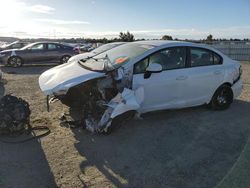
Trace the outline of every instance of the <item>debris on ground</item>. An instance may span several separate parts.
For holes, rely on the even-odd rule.
[[[58,99],[63,103],[70,107],[72,111],[77,111],[78,114],[81,114],[81,117],[76,120],[72,120],[67,116],[63,115],[60,119],[61,125],[72,128],[77,127],[80,125],[85,128],[91,132],[96,133],[103,133],[108,132],[110,127],[113,126],[113,120],[119,116],[127,112],[131,111],[135,111],[139,109],[141,104],[144,99],[144,92],[143,88],[139,88],[135,90],[135,91],[131,89],[132,85],[132,70],[118,69],[117,71],[111,72],[104,77],[89,81],[70,88],[66,95],[62,95],[54,96],[51,100],[47,99],[50,103],[56,99]]]
[[[40,138],[46,136],[50,133],[50,129],[46,126],[39,126],[31,127],[30,122],[30,116],[31,112],[29,107],[29,103],[23,99],[10,95],[6,95],[0,99],[0,136],[17,136],[21,135],[25,133],[28,135],[32,133],[32,137],[30,137],[20,140],[15,140],[15,141],[7,139],[7,140],[0,139],[0,142],[11,144],[15,144],[22,143],[38,138]],[[40,134],[34,134],[34,130],[38,130],[44,132]]]

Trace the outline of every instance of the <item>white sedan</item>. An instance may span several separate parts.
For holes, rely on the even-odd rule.
[[[84,112],[82,116],[85,128],[94,132],[108,132],[114,128],[121,120],[129,118],[136,112],[140,114],[151,111],[166,109],[172,109],[190,107],[205,104],[209,104],[213,109],[220,110],[228,108],[235,98],[242,92],[241,69],[239,62],[233,60],[210,46],[185,42],[169,41],[162,41],[139,41],[125,44],[87,59],[80,60],[55,67],[43,73],[39,79],[40,89],[47,95],[56,97],[63,103],[73,108],[81,108]]]

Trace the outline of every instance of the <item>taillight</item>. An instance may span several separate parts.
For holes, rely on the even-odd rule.
[[[79,47],[76,47],[73,49],[75,53],[80,54],[81,52]]]

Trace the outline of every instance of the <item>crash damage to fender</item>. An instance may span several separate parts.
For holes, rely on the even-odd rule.
[[[50,95],[53,96],[53,100],[49,100],[52,102],[55,99],[59,99],[64,104],[75,110],[82,114],[81,122],[83,127],[92,132],[96,133],[109,132],[111,128],[115,126],[114,121],[116,118],[127,119],[125,118],[121,118],[125,113],[133,112],[129,114],[132,115],[139,109],[144,97],[144,92],[143,88],[139,88],[134,91],[132,88],[132,84],[133,68],[120,67],[120,68],[104,74],[100,73],[90,72],[81,68],[82,74],[77,69],[73,70],[76,65],[70,64],[65,66],[71,66],[71,69],[65,68],[65,70],[70,70],[72,73],[67,72],[69,79],[63,82],[63,78],[60,83],[61,75],[55,75],[55,73],[59,74],[55,69],[50,70],[42,74],[39,79],[40,87],[46,95]],[[64,67],[59,73],[62,74]],[[53,80],[53,77],[58,80]]]

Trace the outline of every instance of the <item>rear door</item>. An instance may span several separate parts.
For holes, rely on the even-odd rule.
[[[189,51],[189,66],[186,70],[187,79],[184,81],[182,90],[183,94],[183,101],[187,107],[192,106],[200,105],[210,101],[211,98],[217,88],[222,84],[224,76],[224,68],[222,64],[222,59],[219,55],[214,52],[207,49],[202,48],[190,47],[188,51]]]
[[[173,47],[164,49],[149,56],[145,59],[139,62],[134,65],[133,85],[133,89],[136,89],[140,87],[144,87],[144,100],[141,106],[143,112],[171,108],[178,108],[182,106],[180,98],[182,95],[181,91],[182,91],[183,84],[182,79],[184,79],[186,63],[186,47]],[[149,63],[157,63],[161,65],[163,70],[159,73],[152,73],[149,78],[144,78],[144,74]]]
[[[62,55],[61,54],[61,49],[60,45],[53,43],[48,43],[47,45],[46,56],[46,60],[49,61],[58,61],[60,59]]]

